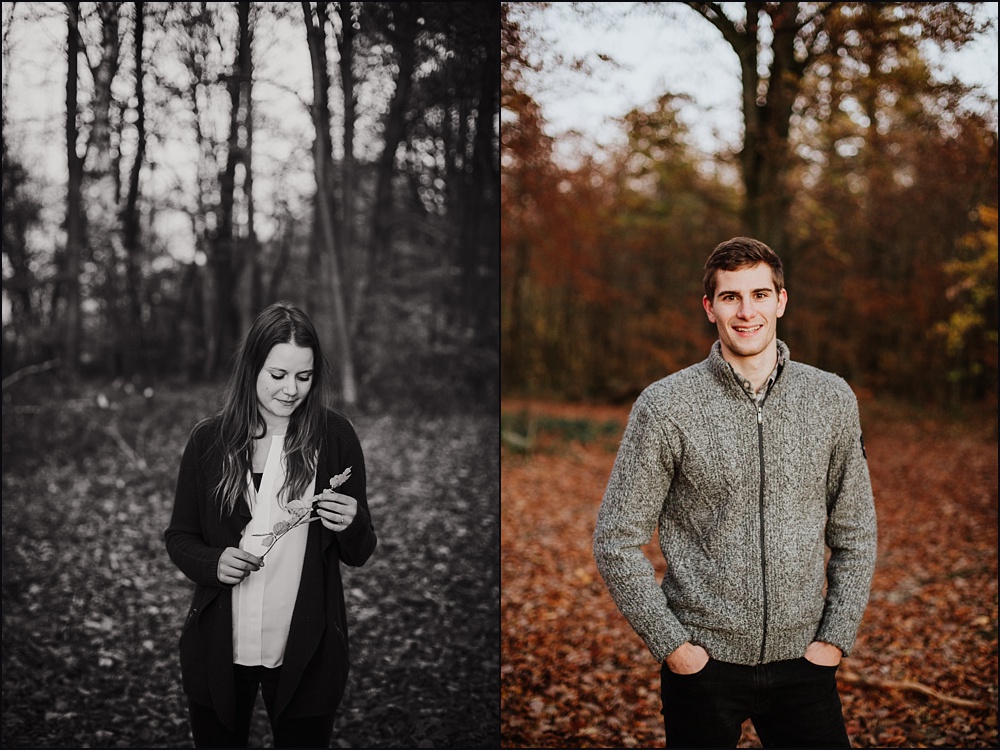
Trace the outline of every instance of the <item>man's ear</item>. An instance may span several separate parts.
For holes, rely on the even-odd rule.
[[[716,323],[716,317],[713,308],[712,303],[707,296],[703,296],[702,304],[707,316],[710,323]]]
[[[776,317],[780,318],[784,314],[787,303],[787,292],[785,288],[782,288],[778,295],[778,304],[776,312]]]

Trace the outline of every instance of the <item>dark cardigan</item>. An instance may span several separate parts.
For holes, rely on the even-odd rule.
[[[352,566],[364,565],[377,544],[366,497],[366,473],[361,445],[351,423],[340,413],[328,409],[326,416],[326,433],[318,457],[315,494],[328,487],[329,478],[352,466],[351,477],[336,491],[357,499],[358,511],[350,526],[341,532],[332,532],[319,523],[310,523],[302,571],[277,692],[275,719],[333,714],[342,698],[349,669],[348,635],[340,561]],[[212,491],[220,478],[222,454],[217,443],[219,419],[210,417],[193,429],[181,461],[172,516],[165,537],[168,554],[181,571],[196,584],[193,600],[180,637],[180,655],[183,687],[190,700],[213,708],[221,721],[232,729],[235,719],[231,585],[221,583],[217,576],[218,562],[225,547],[239,547],[241,533],[252,516],[244,499],[231,514],[222,517]]]

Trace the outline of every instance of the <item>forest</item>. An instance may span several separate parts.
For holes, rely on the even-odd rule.
[[[498,83],[498,7],[476,3],[193,3],[5,3],[3,23],[3,374],[43,365],[126,380],[170,376],[186,381],[212,380],[222,372],[237,338],[257,310],[280,298],[305,306],[326,332],[342,400],[432,397],[444,376],[467,399],[489,398],[497,367],[499,242]]]
[[[557,71],[544,68],[543,43],[529,22],[532,4],[505,3],[502,30],[502,234],[501,293],[502,381],[504,394],[630,401],[647,383],[705,357],[715,333],[701,310],[702,263],[714,245],[737,234],[756,236],[775,248],[783,259],[790,304],[779,331],[795,358],[842,375],[860,392],[952,407],[967,404],[997,405],[997,129],[995,100],[956,79],[934,77],[926,47],[958,48],[983,31],[971,3],[747,3],[745,16],[760,22],[733,21],[713,2],[649,9],[651,24],[663,13],[683,14],[717,29],[740,62],[742,138],[735,148],[709,153],[694,140],[682,112],[688,100],[668,91],[620,117],[621,146],[580,153],[572,167],[555,158],[555,144],[531,87]]]
[[[332,403],[355,424],[365,457],[368,502],[379,545],[366,566],[344,573],[351,648],[350,679],[330,739],[334,747],[495,747],[499,739],[499,641],[499,5],[473,2],[65,2],[3,3],[2,211],[3,551],[3,747],[191,747],[192,742],[176,647],[194,587],[172,563],[164,546],[182,452],[195,424],[218,410],[237,341],[259,310],[280,299],[297,304],[314,321],[332,372]],[[265,708],[258,696],[249,745],[274,744]]]
[[[983,3],[690,2],[573,4],[577,25],[564,23],[572,11],[553,3],[502,3],[501,46],[501,731],[503,747],[663,747],[659,664],[612,599],[593,556],[594,529],[632,404],[647,385],[704,359],[717,335],[702,309],[704,260],[717,244],[736,236],[758,237],[776,250],[783,261],[789,302],[777,330],[793,358],[842,376],[857,394],[878,523],[877,561],[869,599],[853,650],[837,668],[836,678],[851,747],[993,747],[997,745],[997,104],[995,95],[942,72],[934,59],[997,33]],[[634,38],[610,33],[625,12],[658,30],[703,28],[717,37],[737,84],[731,101],[706,105],[690,92],[661,86],[649,100],[630,107],[607,128],[617,133],[595,146],[584,127],[589,99],[618,93],[593,82],[632,44],[655,70],[705,81],[670,44],[679,34]],[[722,147],[706,147],[700,126],[712,107],[727,107],[741,127]],[[573,99],[562,130],[553,127],[546,108],[574,82],[587,94]],[[668,573],[655,528],[643,551],[658,582]],[[554,51],[556,34],[590,33],[590,47],[564,45]],[[761,747],[755,726],[746,719],[737,747]]]

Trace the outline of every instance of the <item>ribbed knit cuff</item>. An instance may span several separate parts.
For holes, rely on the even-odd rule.
[[[843,622],[833,622],[825,616],[814,639],[837,647],[843,652],[844,656],[849,656],[855,641],[857,627],[851,624]]]

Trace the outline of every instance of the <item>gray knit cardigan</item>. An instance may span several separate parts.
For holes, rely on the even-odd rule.
[[[598,515],[593,544],[597,566],[617,606],[659,662],[687,640],[704,647],[713,659],[750,665],[801,657],[810,641],[824,641],[850,653],[869,595],[876,557],[876,517],[855,394],[839,376],[789,360],[787,345],[778,341],[780,372],[759,409],[721,353],[718,340],[707,359],[648,386],[634,404]],[[656,526],[667,569],[661,585],[656,582],[654,569],[640,547],[651,541]],[[823,566],[826,546],[831,556]]]

